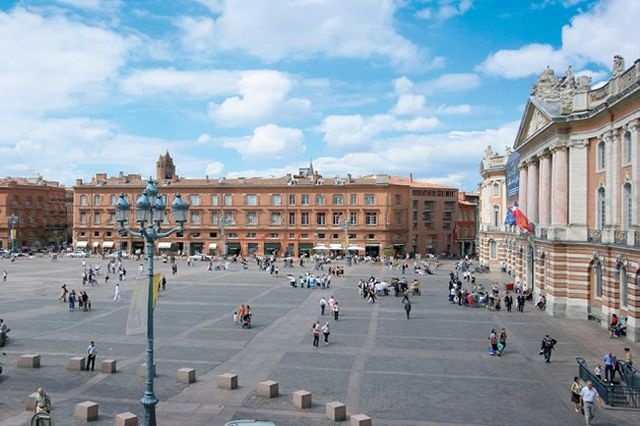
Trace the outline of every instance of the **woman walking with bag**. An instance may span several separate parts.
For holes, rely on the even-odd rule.
[[[581,410],[580,392],[582,388],[580,384],[580,380],[579,377],[574,377],[573,381],[570,388],[571,392],[571,402],[573,402],[575,406],[575,412],[579,413]]]
[[[319,321],[317,321],[312,325],[313,345],[314,347],[318,347],[319,342],[320,330],[320,325]]]

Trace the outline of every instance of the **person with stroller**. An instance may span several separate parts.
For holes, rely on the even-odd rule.
[[[243,316],[242,317],[242,328],[251,328],[251,318],[252,314],[251,309],[249,305],[246,305],[246,309]]]

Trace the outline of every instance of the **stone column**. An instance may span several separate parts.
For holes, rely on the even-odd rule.
[[[526,163],[521,163],[519,170],[519,189],[518,204],[520,208],[524,211],[526,211],[527,205],[527,188],[528,172],[528,168]]]
[[[632,174],[632,190],[633,194],[632,211],[632,226],[638,226],[638,214],[636,213],[640,207],[640,157],[639,159],[640,151],[638,144],[638,121],[635,120],[628,124],[627,130],[631,133],[631,156],[632,160],[631,164]]]
[[[523,211],[530,221],[535,224],[538,223],[538,178],[539,180],[538,171],[538,159],[534,157],[529,163],[527,178],[527,209]]]
[[[549,152],[545,150],[540,158],[539,194],[539,225],[549,225],[551,222],[551,156]]]
[[[606,209],[605,226],[610,226],[618,224],[619,218],[617,212],[619,211],[617,207],[618,203],[618,190],[617,185],[619,168],[617,162],[617,151],[618,139],[617,132],[608,130],[601,135],[601,139],[605,141],[605,167],[606,179],[605,183],[606,195]]]
[[[585,227],[585,233],[583,239],[576,236],[572,239],[586,240],[587,208],[588,201],[587,198],[587,176],[588,164],[587,147],[589,142],[586,138],[581,140],[571,140],[569,144],[569,173],[568,177],[569,199],[569,226]]]
[[[552,179],[553,183],[551,195],[552,199],[551,224],[558,226],[566,226],[568,223],[568,154],[566,145],[557,145],[552,150],[553,155],[552,168]]]

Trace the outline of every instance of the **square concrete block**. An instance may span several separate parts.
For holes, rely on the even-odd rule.
[[[299,390],[294,392],[293,393],[293,404],[298,408],[305,409],[311,407],[312,403],[312,393],[304,390]]]
[[[114,359],[106,359],[101,361],[101,373],[110,374],[116,373],[117,369],[116,360]]]
[[[177,380],[186,383],[194,383],[196,380],[196,370],[192,368],[180,368],[177,372]]]
[[[275,381],[267,380],[269,381],[262,381],[258,383],[257,391],[257,395],[262,397],[273,398],[278,396],[279,392],[279,383]]]
[[[17,368],[40,368],[40,354],[26,354],[19,357],[17,363]]]
[[[73,370],[80,371],[85,369],[85,364],[86,360],[85,357],[72,357],[68,359],[67,369],[69,370]]]
[[[142,377],[146,377],[147,371],[146,367],[146,363],[144,363],[140,365],[137,370],[137,375]],[[154,378],[156,375],[156,365],[155,361],[153,365],[152,371]]]
[[[138,426],[138,417],[134,414],[130,412],[126,412],[124,413],[120,413],[116,415],[113,426]]]
[[[216,380],[218,388],[230,390],[237,389],[238,385],[238,375],[231,373],[227,373],[217,376]]]
[[[29,411],[33,412],[35,411],[36,403],[35,399],[36,395],[35,391],[34,393],[30,394],[27,398],[25,406],[25,411]]]
[[[84,401],[84,402],[76,404],[75,408],[75,412],[74,414],[76,418],[87,421],[93,421],[98,419],[98,415],[99,407],[98,403],[91,401]]]
[[[355,414],[357,415],[352,415],[350,418],[350,422],[351,426],[372,426],[372,421],[370,417],[364,414]]]
[[[340,402],[334,401],[326,403],[326,417],[331,420],[336,421],[341,421],[346,420],[346,405]]]

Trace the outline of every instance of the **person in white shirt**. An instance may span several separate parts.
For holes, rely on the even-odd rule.
[[[602,405],[602,403],[600,400],[598,392],[594,389],[591,381],[587,381],[586,386],[581,389],[580,394],[581,399],[583,404],[586,426],[590,426],[593,419],[595,415],[595,403],[597,402]]]

